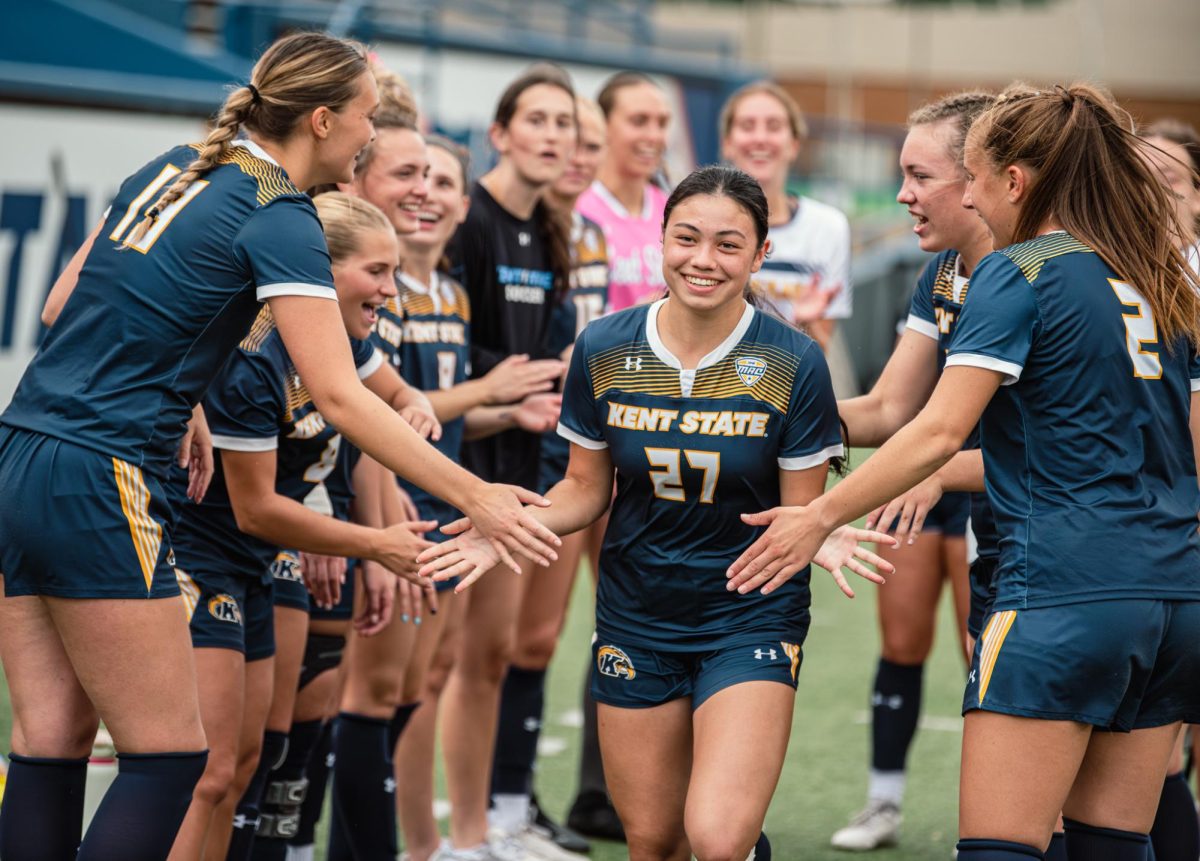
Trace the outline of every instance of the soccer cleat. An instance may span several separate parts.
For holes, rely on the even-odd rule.
[[[891,802],[871,800],[865,808],[852,818],[849,824],[835,833],[831,839],[831,844],[834,848],[852,851],[866,851],[897,844],[902,816],[899,808]]]
[[[541,808],[536,795],[531,798],[531,826],[536,833],[553,841],[556,845],[569,852],[584,853],[590,852],[590,845],[587,840],[568,827],[559,824],[550,819]]]
[[[465,848],[454,848],[446,839],[431,857],[429,861],[530,861],[529,856],[514,845],[506,845],[500,840],[490,836],[487,842],[476,846]]]
[[[624,842],[625,838],[623,826],[607,794],[600,791],[591,790],[579,793],[569,812],[566,824],[570,829],[579,834],[594,838]]]

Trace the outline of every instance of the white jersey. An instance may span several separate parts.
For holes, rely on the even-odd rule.
[[[846,319],[852,315],[852,288],[850,278],[850,229],[847,217],[837,208],[807,197],[800,197],[796,212],[786,224],[770,227],[771,252],[752,282],[757,292],[769,301],[785,320],[796,322],[793,301],[814,289],[838,286],[838,291],[823,315],[825,319]]]

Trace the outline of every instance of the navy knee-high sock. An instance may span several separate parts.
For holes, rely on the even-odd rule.
[[[74,861],[81,841],[85,785],[88,759],[34,758],[11,753],[4,802],[0,809],[0,858],[24,861]]]
[[[872,784],[869,788],[869,796],[899,805],[903,795],[903,774],[905,770],[907,754],[917,729],[921,707],[923,671],[923,664],[911,666],[902,665],[880,658],[872,694]],[[895,779],[879,778],[890,773]]]
[[[491,795],[528,795],[531,791],[533,769],[541,727],[544,705],[546,670],[509,666],[502,690],[491,784]]]
[[[1200,829],[1194,799],[1183,771],[1166,777],[1155,820],[1150,835],[1157,861],[1196,861],[1200,856]]]
[[[287,749],[288,735],[280,731],[266,730],[264,735],[262,748],[257,768],[237,806],[226,861],[244,861],[249,858],[255,838],[264,787],[271,772],[280,765]]]
[[[760,832],[760,835],[754,847],[754,861],[771,861],[772,855],[772,851],[771,844],[765,832]]]
[[[1045,853],[1045,861],[1068,861],[1066,845],[1065,833],[1061,832],[1055,832]]]
[[[321,720],[294,723],[287,737],[286,753],[278,767],[271,771],[266,785],[267,791],[260,807],[262,814],[269,817],[290,816],[298,817],[307,797],[298,805],[283,804],[273,798],[270,788],[273,783],[294,783],[306,778],[306,767],[321,736],[323,724]],[[276,828],[273,833],[260,835],[253,841],[253,848],[250,857],[255,861],[284,861],[287,854],[288,838],[279,836]]]
[[[398,705],[389,726],[389,750],[394,751],[397,743],[415,711],[420,706],[420,701]]]
[[[1067,852],[1069,861],[1150,861],[1152,851],[1149,835],[1094,826],[1064,817]]]
[[[363,715],[343,712],[337,717],[334,732],[333,800],[334,821],[340,824],[342,837],[354,861],[391,860],[397,852],[396,815],[394,793],[393,760],[387,745],[390,720],[371,718]],[[336,861],[332,835],[328,859]]]
[[[332,721],[326,721],[321,725],[320,734],[310,755],[305,773],[309,783],[305,800],[301,807],[299,828],[296,836],[289,841],[289,845],[295,847],[305,847],[314,845],[316,825],[319,821],[323,807],[333,760],[332,745]]]
[[[118,775],[106,794],[91,823],[79,850],[78,861],[159,861],[167,857],[191,801],[194,788],[204,771],[208,756],[207,750],[198,752],[118,755]]]
[[[1042,851],[1034,847],[1003,840],[983,839],[963,839],[957,843],[957,861],[1029,861],[1029,859],[1045,859]]]

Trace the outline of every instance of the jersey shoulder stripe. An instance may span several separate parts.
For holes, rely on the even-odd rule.
[[[1080,253],[1094,254],[1094,250],[1066,232],[1054,232],[1000,250],[1000,253],[1007,257],[1018,267],[1029,284],[1033,284],[1037,279],[1045,263],[1054,258],[1069,254]]]
[[[260,352],[265,341],[275,329],[275,325],[269,305],[264,304],[251,326],[249,332],[239,345],[239,349],[252,353]]]
[[[954,251],[940,256],[936,261],[936,270],[934,274],[933,294],[941,297],[950,302],[958,302],[964,300],[968,288],[964,287],[961,299],[955,297],[955,278],[958,266],[958,255]]]
[[[266,205],[280,196],[303,194],[289,179],[281,167],[256,156],[245,146],[231,146],[225,154],[218,159],[218,165],[234,164],[243,173],[257,181],[257,202],[261,205]],[[188,145],[198,152],[203,148],[203,144],[196,143]]]
[[[743,340],[726,356],[714,365],[698,372],[692,392],[693,397],[718,399],[748,397],[769,404],[782,414],[787,415],[799,363],[798,356],[785,350],[781,345]],[[747,375],[742,369],[747,362],[762,369],[759,376]]]

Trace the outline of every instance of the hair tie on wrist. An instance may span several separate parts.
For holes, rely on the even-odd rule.
[[[248,83],[247,86],[251,94],[253,105],[262,105],[262,98],[260,93],[256,87],[252,83]]]

